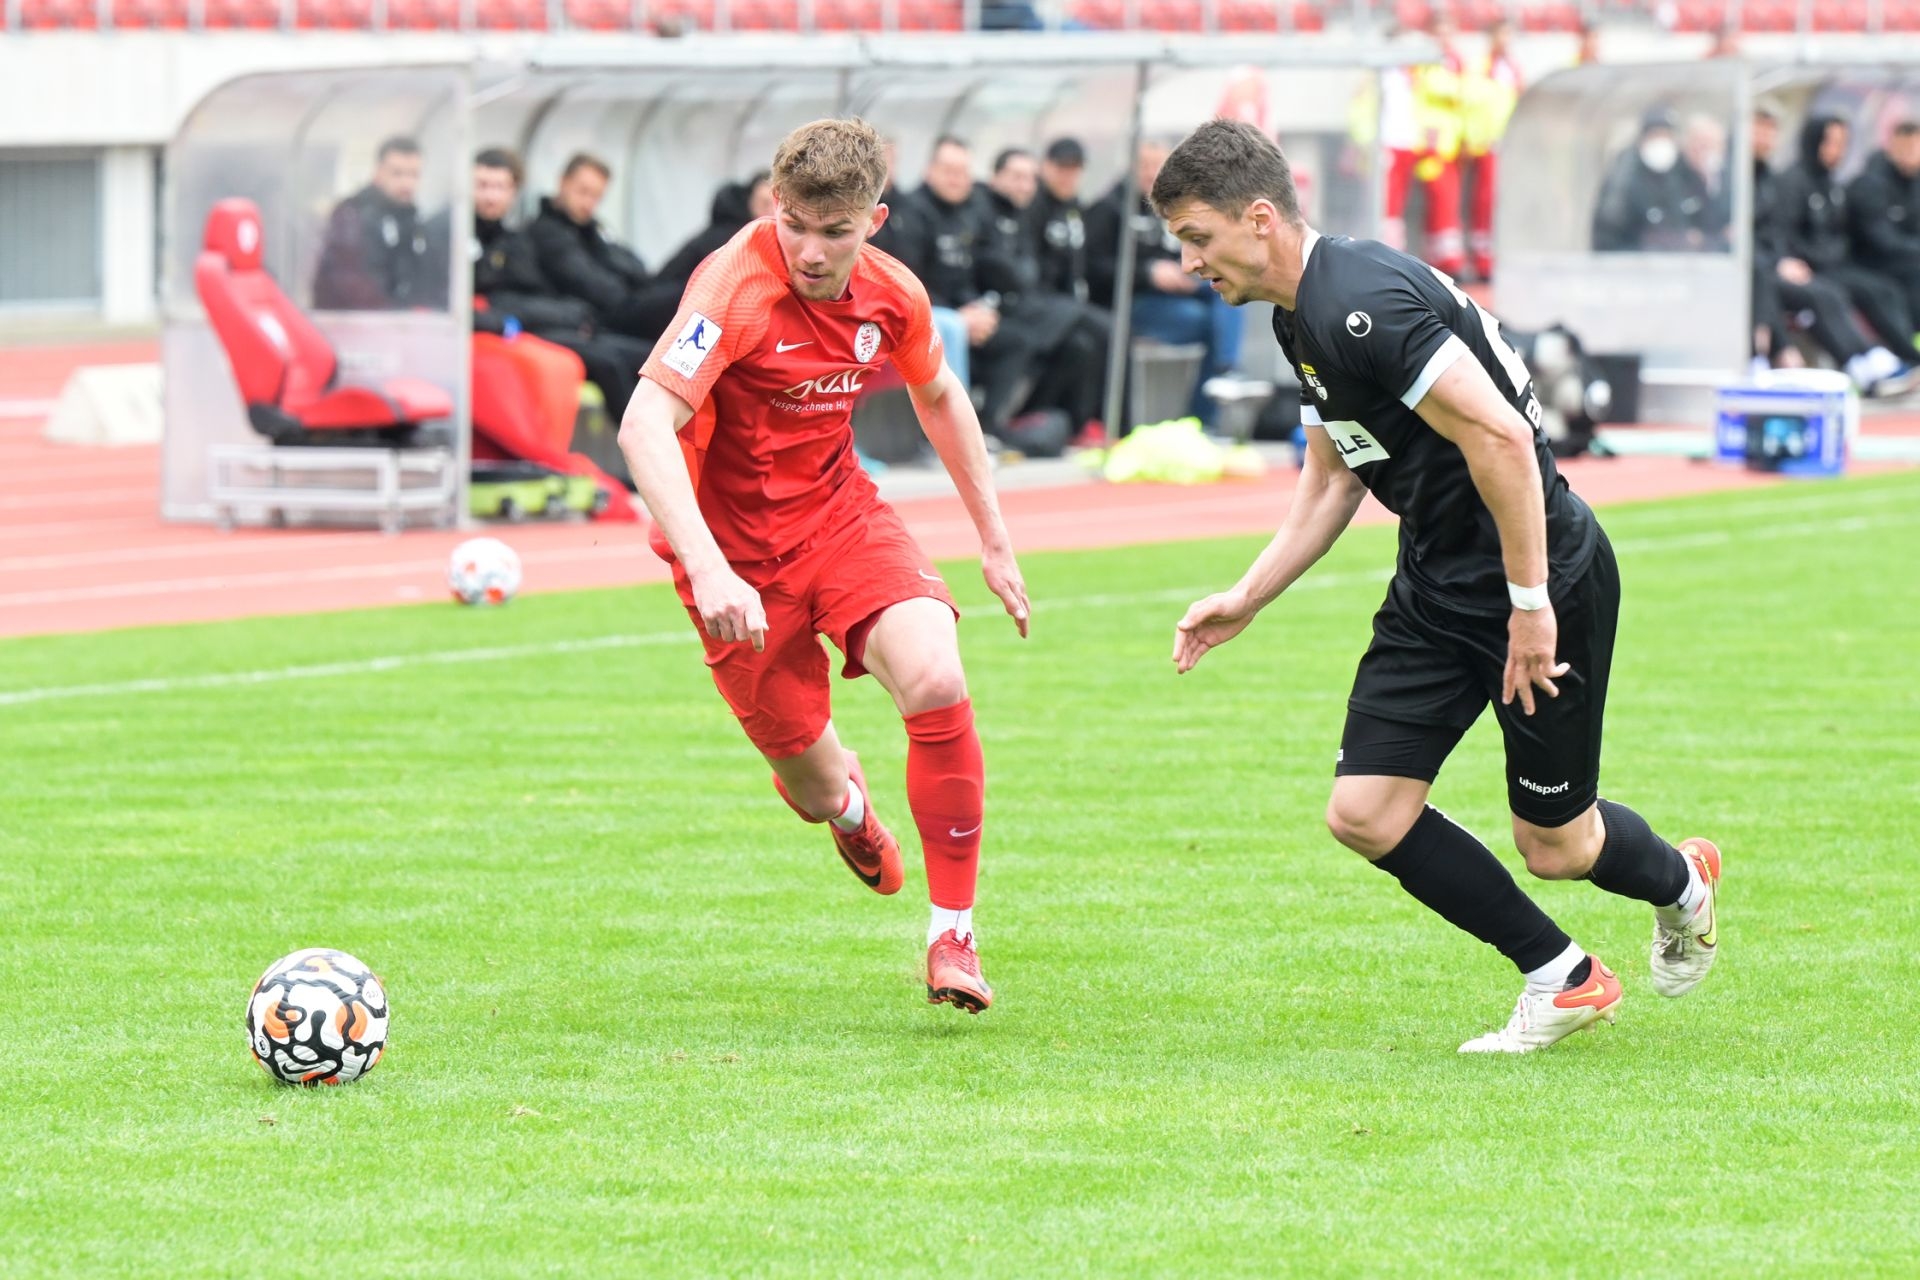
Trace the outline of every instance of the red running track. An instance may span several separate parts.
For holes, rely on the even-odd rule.
[[[47,444],[36,420],[0,421],[0,624],[0,637],[380,606],[443,598],[445,561],[461,532],[235,531],[163,523],[158,516],[159,453],[156,446],[88,448]],[[1282,468],[1261,479],[1198,488],[1084,483],[1009,491],[1001,499],[1016,546],[1024,552],[1089,548],[1271,531],[1284,513],[1296,473]],[[522,557],[530,593],[664,581],[665,568],[647,548],[642,528],[627,525],[531,524],[505,532]],[[1577,490],[1596,505],[1777,482],[1746,473],[1671,458],[1572,460],[1564,469]],[[153,343],[105,347],[0,351],[0,402],[52,396],[74,365],[153,358]],[[955,559],[977,553],[973,529],[956,497],[902,500],[895,506],[932,556]],[[1370,501],[1360,519],[1376,522],[1390,517]]]

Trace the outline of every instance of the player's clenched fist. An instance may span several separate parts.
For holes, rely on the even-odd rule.
[[[765,650],[766,614],[758,592],[729,568],[723,568],[691,581],[695,604],[707,634],[724,643],[749,642],[757,653]]]

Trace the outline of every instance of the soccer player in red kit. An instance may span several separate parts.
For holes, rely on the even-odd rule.
[[[984,764],[957,644],[957,610],[944,582],[856,461],[850,413],[863,381],[888,359],[906,380],[920,425],[954,481],[980,536],[983,577],[1024,637],[1031,608],[993,490],[981,430],[966,388],[946,366],[924,286],[900,262],[865,244],[889,214],[877,201],[888,175],[883,141],[863,121],[826,119],[796,129],[778,148],[772,170],[776,214],[752,223],[706,260],[690,280],[675,321],[655,347],[621,427],[620,443],[655,525],[652,538],[702,636],[711,675],[750,739],[772,765],[776,789],[805,820],[828,823],[838,855],[875,892],[892,895],[904,883],[899,845],[878,819],[856,757],[843,747],[830,720],[830,665],[820,635],[844,654],[843,675],[872,674],[895,700],[908,732],[907,797],[921,839],[932,906],[926,980],[929,1000],[978,1013],[992,1002],[974,943],[971,917],[983,820]]]

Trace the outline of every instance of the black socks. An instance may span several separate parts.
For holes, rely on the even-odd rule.
[[[1409,894],[1453,925],[1494,947],[1525,973],[1550,963],[1572,945],[1571,940],[1517,885],[1508,871],[1483,843],[1429,805],[1399,844],[1374,864],[1395,877]],[[1685,865],[1681,865],[1681,889],[1685,886]],[[1680,896],[1677,888],[1668,902]]]
[[[1653,832],[1645,820],[1629,808],[1601,798],[1597,803],[1605,831],[1604,843],[1586,879],[1608,892],[1665,907],[1675,904],[1689,885],[1689,867],[1683,855]]]

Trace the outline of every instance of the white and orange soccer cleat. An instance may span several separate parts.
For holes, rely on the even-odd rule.
[[[1717,887],[1722,875],[1722,857],[1715,844],[1703,838],[1688,838],[1677,847],[1706,887],[1704,894],[1687,920],[1670,924],[1657,909],[1650,961],[1652,983],[1657,993],[1670,998],[1687,994],[1706,977],[1717,955]]]
[[[845,751],[851,781],[860,791],[864,807],[863,819],[859,828],[850,834],[827,822],[836,851],[844,862],[867,887],[882,895],[896,894],[904,883],[904,869],[898,842],[877,817],[856,753]],[[787,804],[809,822],[819,822],[793,801],[778,776],[774,775],[774,786]]]
[[[927,997],[931,1004],[949,1003],[971,1014],[977,1014],[990,1006],[993,992],[983,977],[972,934],[962,937],[949,928],[929,946],[927,961]]]
[[[1587,980],[1558,992],[1523,990],[1508,1023],[1503,1027],[1460,1045],[1460,1053],[1525,1053],[1550,1046],[1569,1035],[1603,1020],[1612,1023],[1624,992],[1616,975],[1595,957],[1588,956],[1592,966]]]

